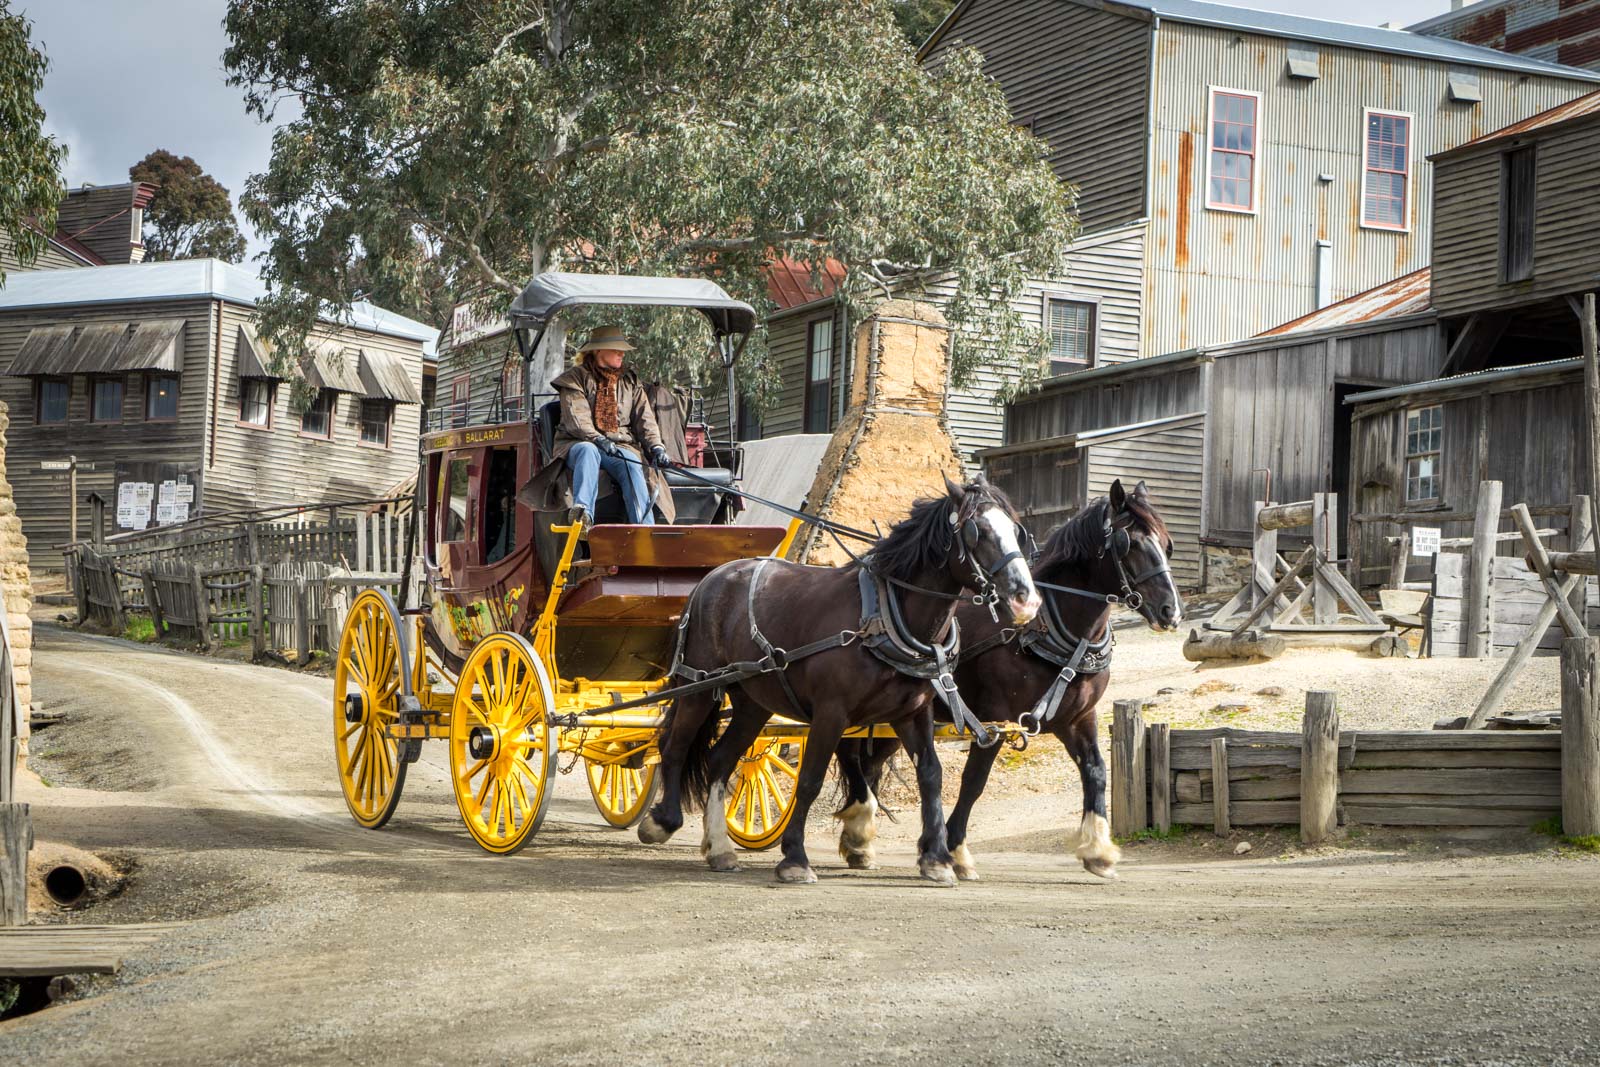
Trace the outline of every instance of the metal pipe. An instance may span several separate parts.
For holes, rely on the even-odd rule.
[[[70,908],[82,902],[88,890],[88,880],[83,871],[75,865],[68,863],[59,863],[46,872],[44,879],[44,887],[48,896],[59,906]]]

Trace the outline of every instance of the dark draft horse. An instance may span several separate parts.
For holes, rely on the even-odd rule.
[[[1098,499],[1050,534],[1032,567],[1036,581],[1081,590],[1098,598],[1043,588],[1046,613],[1053,612],[1062,629],[1077,639],[1098,642],[1106,636],[1112,607],[1108,597],[1133,605],[1150,627],[1158,631],[1174,629],[1182,620],[1183,605],[1170,571],[1171,538],[1142,481],[1128,494],[1119,480],[1112,483],[1109,496]],[[1110,679],[1108,657],[1102,670],[1079,673],[1068,686],[1054,715],[1042,728],[1060,739],[1079,770],[1083,789],[1082,817],[1076,854],[1089,872],[1112,879],[1121,853],[1111,839],[1107,817],[1105,764],[1098,744],[1096,707]],[[1012,640],[963,658],[954,676],[973,713],[986,722],[1025,721],[1062,669]],[[898,747],[893,739],[843,741],[838,750],[847,799],[841,818],[840,853],[851,867],[870,868],[874,862],[876,791],[886,762]],[[974,881],[979,875],[966,842],[969,816],[984,787],[1001,746],[983,747],[971,745],[958,797],[948,819],[947,836],[958,878]],[[985,611],[963,606],[957,613],[965,648],[978,648],[1003,628]],[[1033,626],[1046,626],[1045,614]]]
[[[890,617],[897,602],[902,634],[928,646],[947,633],[963,593],[990,589],[1018,625],[1031,620],[1042,605],[1019,545],[1017,516],[1003,493],[980,479],[963,486],[946,481],[945,495],[916,501],[908,518],[897,524],[857,562],[840,568],[807,566],[776,559],[734,561],[715,569],[695,588],[681,632],[678,659],[691,669],[705,670],[761,659],[769,645],[790,651],[834,635],[851,635],[862,628],[861,569],[865,566],[887,593],[882,616]],[[942,778],[933,735],[933,681],[901,672],[872,652],[861,636],[789,662],[785,670],[741,678],[726,687],[732,715],[718,738],[720,696],[713,690],[677,697],[666,715],[660,747],[662,794],[638,829],[645,843],[662,843],[682,826],[685,792],[705,810],[702,853],[714,871],[738,870],[725,819],[728,777],[773,714],[796,716],[811,724],[775,876],[781,882],[815,882],[804,844],[806,821],[845,729],[888,722],[913,760],[921,798],[920,874],[931,881],[953,885],[956,880],[946,838],[940,790]]]

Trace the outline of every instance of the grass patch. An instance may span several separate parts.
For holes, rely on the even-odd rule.
[[[155,638],[155,626],[152,618],[144,616],[132,615],[127,617],[123,635],[127,640],[144,643],[154,642]]]
[[[1574,836],[1564,834],[1560,817],[1552,816],[1535,824],[1532,829],[1536,833],[1554,838],[1559,844],[1578,851],[1600,855],[1600,835],[1580,835]]]
[[[1173,840],[1183,837],[1189,833],[1191,829],[1187,824],[1175,824],[1165,831],[1152,827],[1139,830],[1133,833],[1117,839],[1120,843],[1127,843],[1142,841],[1160,841]]]

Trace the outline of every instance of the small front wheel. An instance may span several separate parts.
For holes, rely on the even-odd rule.
[[[726,818],[729,834],[736,845],[749,850],[765,850],[777,844],[788,824],[793,809],[798,770],[805,749],[805,736],[759,737],[741,758],[731,781]]]
[[[404,654],[396,613],[387,595],[370,588],[356,597],[342,632],[336,667],[333,718],[336,766],[347,807],[358,825],[378,830],[392,817],[402,793],[408,764],[402,757],[398,742],[388,734],[388,728],[398,721]]]
[[[548,675],[529,642],[518,634],[499,632],[481,641],[472,650],[458,678],[450,722],[450,768],[454,793],[464,821],[475,842],[491,853],[510,854],[520,850],[535,833],[545,817],[557,764],[557,747],[550,721],[554,701]]]

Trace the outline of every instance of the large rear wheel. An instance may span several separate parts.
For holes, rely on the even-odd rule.
[[[598,750],[604,755],[586,756],[585,767],[592,796],[601,815],[610,825],[620,828],[631,828],[643,817],[653,796],[656,779],[656,764],[645,762],[651,747],[649,738],[634,730],[608,731],[584,750]]]
[[[401,797],[408,764],[402,759],[398,742],[387,734],[387,728],[398,719],[402,672],[406,669],[397,616],[388,597],[370,588],[356,597],[342,632],[336,669],[333,719],[336,766],[347,807],[357,823],[369,829],[379,829],[390,819]]]
[[[473,839],[488,852],[510,855],[523,847],[541,825],[549,803],[558,752],[550,721],[554,702],[547,672],[527,640],[516,634],[501,632],[484,639],[472,650],[459,676],[452,709],[449,740],[451,778],[459,810]]]
[[[737,845],[748,850],[763,850],[773,847],[779,840],[792,814],[798,770],[805,749],[805,736],[759,737],[739,761],[731,780],[726,819],[730,836]]]

